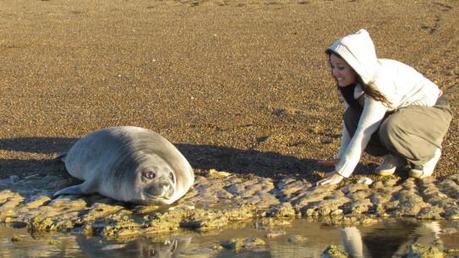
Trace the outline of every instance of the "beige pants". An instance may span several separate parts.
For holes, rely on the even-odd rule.
[[[380,156],[391,153],[391,154],[400,156],[406,159],[413,165],[422,165],[433,157],[436,148],[441,148],[442,141],[448,130],[452,117],[452,113],[450,109],[447,96],[443,95],[438,99],[436,105],[432,107],[418,106],[414,105],[399,109],[386,115],[378,130],[373,135],[365,151],[371,155]],[[354,134],[360,118],[361,111],[349,107],[344,114],[344,122],[351,137]]]

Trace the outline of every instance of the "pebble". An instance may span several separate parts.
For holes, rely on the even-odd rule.
[[[373,182],[373,180],[367,177],[362,177],[356,182],[359,184],[371,185]]]

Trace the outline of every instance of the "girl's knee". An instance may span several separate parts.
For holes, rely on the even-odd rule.
[[[392,147],[396,141],[400,138],[401,132],[399,124],[395,121],[391,119],[386,119],[381,125],[378,131],[378,135],[380,140],[383,145],[389,149],[392,149]]]

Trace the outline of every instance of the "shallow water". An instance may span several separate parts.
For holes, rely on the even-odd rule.
[[[183,232],[179,234],[160,236],[146,236],[142,238],[127,240],[103,240],[99,238],[87,238],[79,234],[64,234],[50,233],[32,237],[25,228],[19,228],[9,225],[0,225],[0,257],[319,257],[323,250],[332,245],[342,246],[347,252],[355,257],[400,257],[406,254],[409,246],[415,243],[440,246],[446,250],[457,249],[447,254],[452,256],[459,255],[459,222],[437,222],[387,221],[369,226],[347,227],[338,227],[308,222],[304,220],[298,220],[290,225],[281,227],[267,228],[253,223],[210,233]],[[238,251],[222,247],[222,242],[234,239],[243,239],[249,244],[253,238],[262,239],[266,244],[242,248]]]

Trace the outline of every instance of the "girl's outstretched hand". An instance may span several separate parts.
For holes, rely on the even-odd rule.
[[[330,172],[325,175],[323,179],[319,180],[316,184],[317,186],[326,185],[334,185],[339,183],[345,178],[339,174],[335,172]]]

